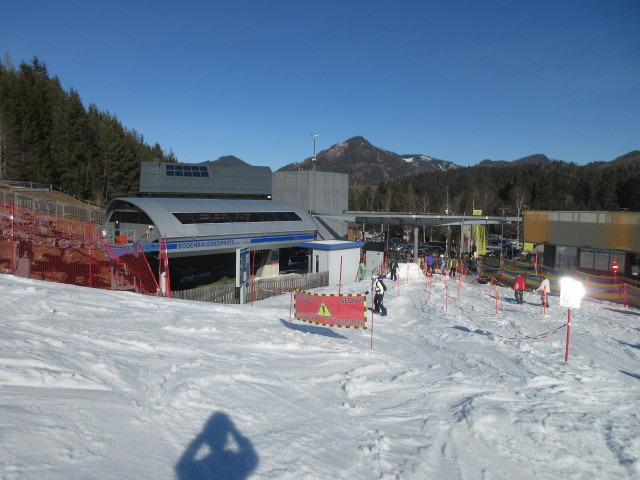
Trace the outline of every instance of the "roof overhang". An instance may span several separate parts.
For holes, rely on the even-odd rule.
[[[405,225],[418,227],[425,226],[443,226],[466,225],[496,225],[522,221],[522,217],[493,216],[479,215],[448,215],[426,214],[417,214],[397,212],[375,212],[347,211],[341,214],[331,213],[314,212],[312,216],[361,224],[367,223],[374,224],[397,225]]]

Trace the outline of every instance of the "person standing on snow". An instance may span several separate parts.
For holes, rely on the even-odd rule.
[[[525,278],[518,274],[517,273],[515,281],[513,286],[515,299],[518,304],[523,304],[523,293],[526,288],[526,282]]]
[[[449,275],[454,278],[457,268],[458,264],[458,260],[457,259],[454,255],[452,255],[449,262]]]
[[[374,299],[373,301],[374,307],[373,311],[382,315],[383,316],[387,316],[387,310],[385,306],[384,308],[383,301],[384,293],[386,289],[385,285],[380,277],[372,277],[372,290],[374,294]]]
[[[535,293],[539,293],[541,296],[541,304],[544,306],[549,307],[548,298],[550,291],[550,283],[548,279],[543,276],[540,277],[541,281],[539,287],[534,290]]]
[[[397,262],[395,258],[393,258],[390,263],[390,266],[391,280],[395,281],[397,278],[396,274],[397,272],[397,266],[398,266]]]
[[[434,273],[435,267],[435,263],[436,263],[435,259],[432,254],[433,253],[429,253],[429,255],[427,259],[427,266],[431,273]]]

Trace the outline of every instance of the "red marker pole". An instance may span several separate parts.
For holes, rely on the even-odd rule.
[[[342,270],[342,266],[343,258],[344,257],[340,256],[340,270],[339,277],[338,292],[338,296],[340,296],[341,290]]]
[[[293,304],[294,288],[294,281],[292,280],[291,284],[290,303],[290,309],[289,324],[289,328],[291,328],[292,308]]]
[[[15,247],[14,243],[15,223],[15,203],[13,198],[11,201],[11,205],[10,240],[9,263],[9,273],[13,273],[14,269],[14,253]]]
[[[500,314],[499,313],[499,293],[497,287],[496,289],[496,315]]]
[[[91,251],[91,225],[89,221],[87,221],[87,253],[88,263],[89,283],[89,287],[92,287],[93,281],[93,277]]]
[[[569,308],[568,311],[567,332],[566,343],[565,362],[568,362],[569,351],[570,339],[571,316],[571,308]]]
[[[252,287],[251,300],[251,306],[253,306],[255,295],[255,262],[256,252],[254,249],[251,264],[251,279],[252,277],[251,283]]]
[[[370,350],[374,349],[373,348],[373,339],[374,321],[374,313],[372,309],[371,314],[371,325],[370,332],[371,330],[370,345]]]
[[[449,289],[448,284],[445,283],[445,311],[448,312],[448,303]]]

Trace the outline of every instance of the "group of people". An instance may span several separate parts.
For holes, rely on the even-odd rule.
[[[426,266],[428,271],[434,272],[439,269],[441,274],[444,275],[448,272],[450,276],[454,276],[459,264],[458,258],[452,256],[449,258],[442,253],[439,258],[434,257],[430,252],[426,259]],[[423,267],[424,270],[424,264]]]
[[[386,316],[387,310],[383,303],[386,286],[383,280],[384,276],[373,276],[371,290],[374,295],[373,306],[374,313]],[[545,276],[541,276],[539,286],[532,292],[540,294],[542,306],[549,307],[550,281]],[[518,304],[524,304],[523,294],[527,287],[525,278],[520,274],[516,274],[515,282],[513,286],[515,299]],[[389,263],[390,278],[395,282],[397,279],[397,270],[398,264],[395,259],[391,259]],[[427,260],[427,266],[434,269],[435,262],[435,258],[430,254]],[[442,264],[441,267],[444,272],[446,265]]]
[[[540,294],[541,298],[541,306],[549,307],[548,297],[550,292],[550,281],[544,276],[540,276],[540,284],[533,292]],[[526,279],[521,275],[517,273],[513,287],[515,299],[518,304],[524,304],[523,295],[526,288]]]

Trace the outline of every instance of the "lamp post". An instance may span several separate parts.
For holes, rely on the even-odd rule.
[[[504,217],[503,220],[501,223],[501,229],[500,248],[500,257],[503,258],[504,237]],[[502,212],[502,216],[505,217],[505,210],[503,207]]]
[[[319,136],[320,135],[313,132],[312,131],[311,135],[313,139],[313,155],[312,159],[313,169],[315,172],[316,166],[316,140]]]

